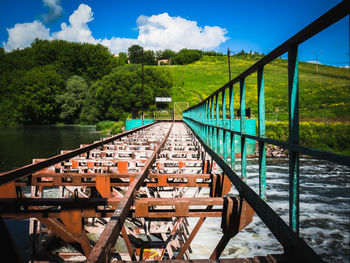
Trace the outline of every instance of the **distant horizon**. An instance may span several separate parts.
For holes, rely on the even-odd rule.
[[[36,37],[42,39],[61,39],[76,42],[84,42],[105,45],[113,55],[122,52],[126,52],[128,47],[134,44],[142,46],[147,50],[159,50],[170,49],[176,51],[186,48],[220,52],[226,54],[229,47],[233,55],[242,50],[267,54],[336,5],[342,1],[313,0],[307,1],[297,0],[292,3],[274,0],[262,2],[258,0],[242,1],[244,0],[230,1],[220,0],[213,3],[209,1],[186,1],[180,0],[174,4],[155,0],[144,2],[138,1],[117,3],[113,1],[92,1],[44,0],[35,2],[19,0],[5,0],[0,11],[0,43],[6,52],[27,47]],[[299,61],[341,67],[349,67],[350,63],[349,37],[349,16],[343,19],[299,46]]]

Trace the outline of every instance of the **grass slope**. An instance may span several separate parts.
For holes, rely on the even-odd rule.
[[[316,65],[308,63],[299,62],[300,112],[300,116],[301,120],[325,121],[350,121],[350,73],[349,69],[319,65],[318,72],[316,72]],[[205,56],[200,60],[190,65],[178,65],[166,66],[173,75],[175,82],[172,93],[173,101],[178,101],[189,102],[191,107],[225,84],[228,80],[227,56]],[[264,72],[265,82],[266,116],[268,120],[288,120],[288,68],[287,61],[283,59],[278,59],[265,66]],[[256,56],[245,55],[231,57],[231,74],[233,79],[262,57]],[[246,79],[246,107],[251,107],[252,111],[253,117],[257,117],[257,82],[256,73]],[[237,83],[234,87],[235,96],[234,103],[234,109],[239,109],[239,86]]]

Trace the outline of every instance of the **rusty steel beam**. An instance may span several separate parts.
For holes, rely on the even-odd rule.
[[[200,217],[200,218],[196,224],[188,238],[181,248],[177,256],[176,255],[176,259],[183,259],[183,257],[186,252],[190,246],[191,243],[195,237],[198,232],[205,221],[207,217]],[[212,206],[209,206],[205,209],[208,211],[212,210]]]
[[[186,212],[186,216],[185,216],[174,209],[161,209],[148,212],[144,218],[155,219],[167,219],[175,217],[222,217],[222,209],[215,209],[208,211],[205,209],[198,208],[196,209],[190,209]],[[2,217],[5,219],[10,218],[23,219],[36,218],[40,221],[41,218],[59,218],[60,214],[60,210],[49,210],[29,210],[7,211],[2,213]],[[115,210],[111,208],[109,209],[104,209],[94,210],[85,208],[80,210],[82,214],[82,218],[111,218]],[[128,213],[128,217],[137,218],[141,218],[138,216],[136,216],[136,209],[130,209]]]
[[[218,244],[212,253],[210,257],[212,259],[218,259],[227,245],[231,238],[233,237],[246,227],[246,226],[250,224],[252,220],[254,215],[254,211],[244,199],[240,197],[233,198],[229,197],[230,198],[225,199],[224,208],[224,214],[223,212],[222,222],[221,226],[223,230],[223,235]]]
[[[132,245],[128,236],[127,232],[125,228],[125,226],[123,226],[121,232],[123,238],[129,254],[131,260],[136,260],[136,258],[133,250]]]
[[[144,180],[147,176],[151,167],[156,159],[157,155],[165,144],[166,141],[171,131],[173,125],[172,123],[170,128],[163,140],[154,152],[151,157],[146,163],[141,176],[137,176],[130,185],[124,196],[118,205],[110,220],[104,229],[98,241],[94,247],[91,253],[87,259],[87,262],[105,262],[110,260],[112,249],[118,238],[125,221],[128,215],[130,208],[133,204],[134,196],[136,192],[142,184]]]
[[[55,218],[60,216],[61,211],[68,210],[73,211],[77,209],[81,211],[82,217],[110,217],[112,208],[117,206],[121,203],[122,198],[37,198],[1,198],[0,216],[8,218],[25,218],[43,216]],[[222,209],[209,210],[200,208],[193,208],[196,206],[213,205],[222,206],[226,201],[227,197],[203,197],[197,198],[139,198],[134,203],[135,209],[130,209],[130,216],[137,217],[141,217],[160,218],[178,216],[182,215],[188,217],[192,216],[195,217],[207,215],[210,217],[217,216],[221,216]]]
[[[130,180],[133,180],[137,176],[141,174],[137,173],[128,173],[124,174],[110,173],[96,173],[92,174],[88,173],[37,173],[32,175],[31,184],[32,185],[48,187],[57,186],[85,186],[96,187],[96,178],[102,176],[107,177],[110,182],[110,186],[113,187],[130,186]],[[213,176],[208,174],[150,174],[143,184],[143,186],[150,187],[157,187],[161,186],[168,187],[211,187],[211,184]],[[15,186],[26,186],[29,182],[16,181]],[[186,179],[186,181],[180,181],[178,182],[170,179]],[[197,182],[197,179],[203,179],[203,182]],[[127,180],[123,180],[115,181],[119,179],[129,179]],[[156,181],[148,180],[150,179],[155,179]]]
[[[33,173],[55,164],[71,158],[83,153],[87,152],[93,149],[103,145],[114,141],[122,137],[133,133],[140,130],[153,125],[157,122],[149,124],[140,127],[117,135],[107,139],[91,144],[87,146],[76,149],[63,154],[57,155],[53,157],[49,158],[38,163],[32,164],[0,174],[0,185],[7,183],[12,181],[29,175]]]
[[[72,209],[77,208],[94,208],[98,206],[114,206],[119,205],[123,198],[54,198],[1,198],[0,216],[4,211],[8,211],[16,208],[14,207],[42,206],[46,207],[51,206],[63,206],[68,207]],[[193,197],[171,198],[152,198],[140,198],[135,201],[135,206],[143,205],[148,206],[176,206],[179,204],[185,204],[189,206],[217,205],[223,205],[227,197]]]

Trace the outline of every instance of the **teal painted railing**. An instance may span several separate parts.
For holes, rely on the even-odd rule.
[[[125,123],[125,131],[128,131],[142,126],[142,119],[132,119],[130,120],[126,120]],[[149,124],[154,122],[154,120],[152,119],[144,119],[144,121],[143,125]]]
[[[301,154],[350,166],[350,157],[336,154],[306,147],[299,144],[299,82],[298,59],[298,46],[305,41],[349,14],[349,1],[343,1],[335,7],[306,27],[260,60],[198,104],[186,110],[183,114],[183,119],[192,129],[200,140],[204,143],[212,157],[229,177],[240,193],[246,198],[248,202],[280,242],[286,250],[300,252],[300,247],[290,247],[301,241],[297,238],[299,234],[299,155]],[[288,85],[289,127],[289,141],[276,140],[265,137],[265,102],[264,79],[264,66],[282,55],[288,51]],[[289,230],[295,234],[283,233],[282,220],[265,202],[266,198],[266,143],[289,149]],[[245,100],[246,89],[245,79],[257,71],[258,117],[258,136],[249,135],[246,131]],[[258,143],[259,153],[259,198],[262,202],[255,200],[255,196],[251,189],[246,188],[246,170],[247,142],[248,138]],[[234,127],[234,100],[235,96],[233,86],[236,82],[240,84],[240,130]],[[237,135],[241,143],[241,181],[237,180],[238,175],[234,172],[235,162],[235,152],[234,142]],[[229,101],[228,105],[229,119],[226,114],[226,93],[228,89]],[[223,159],[219,159],[220,147],[223,148]],[[274,225],[278,221],[280,225],[277,229]],[[309,255],[308,248],[303,256]],[[218,103],[220,93],[222,102]],[[228,163],[228,156],[230,156],[230,163]],[[244,193],[243,189],[247,189]]]

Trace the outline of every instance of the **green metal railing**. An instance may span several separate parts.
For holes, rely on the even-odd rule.
[[[298,238],[299,232],[299,155],[303,154],[316,158],[331,161],[343,165],[350,166],[350,157],[305,147],[299,144],[299,82],[298,59],[298,46],[302,43],[343,18],[349,14],[350,6],[350,1],[345,0],[309,25],[229,82],[198,104],[184,111],[183,119],[196,134],[199,140],[204,143],[208,152],[229,177],[240,193],[252,207],[283,246],[286,251],[292,253],[296,252],[303,254],[304,258],[312,255],[309,260],[314,261],[313,254],[305,243]],[[271,139],[265,137],[265,101],[264,78],[264,66],[278,58],[288,51],[288,85],[289,127],[289,141]],[[266,144],[276,145],[289,151],[289,229],[284,222],[266,203]],[[246,92],[245,79],[257,71],[258,115],[258,136],[246,134],[245,97]],[[252,139],[258,142],[259,154],[259,196],[246,185],[246,155],[247,139]],[[240,130],[234,130],[234,91],[233,87],[234,83],[239,83],[240,89],[239,97],[240,101]],[[235,150],[234,143],[236,135],[241,141],[241,178],[234,172],[235,162]],[[229,119],[226,115],[226,90],[229,94]],[[220,147],[223,148],[223,159],[219,157]],[[223,101],[219,104],[219,93]],[[226,161],[230,155],[230,164]],[[277,228],[273,224],[279,224]]]

